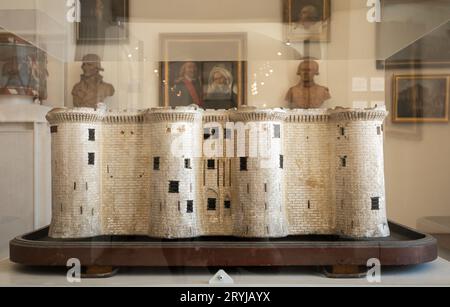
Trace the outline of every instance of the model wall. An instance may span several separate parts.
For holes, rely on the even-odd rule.
[[[334,145],[335,141],[328,115],[326,111],[320,112],[310,112],[300,111],[291,113],[287,120],[285,127],[286,169],[286,201],[289,221],[290,233],[295,235],[310,234],[333,234],[335,223],[334,216]]]
[[[148,234],[150,205],[147,201],[150,197],[150,173],[148,167],[150,160],[148,153],[150,142],[144,135],[147,126],[143,122],[143,115],[135,114],[125,114],[121,115],[109,114],[105,119],[103,133],[103,162],[101,167],[103,194],[102,209],[103,214],[102,227],[104,234],[118,234],[122,235],[129,234],[143,235]]]

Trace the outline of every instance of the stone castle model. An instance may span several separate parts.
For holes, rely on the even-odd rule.
[[[133,113],[127,112],[115,113],[90,109],[55,109],[47,115],[52,135],[53,213],[49,236],[53,238],[78,238],[105,235],[143,235],[159,238],[190,238],[202,236],[229,236],[255,238],[270,238],[310,234],[339,235],[352,238],[385,237],[389,235],[386,213],[383,150],[383,123],[387,115],[385,108],[364,109],[262,110],[248,107],[227,111],[205,111],[192,107],[171,109],[163,108]],[[259,126],[259,138],[253,137],[251,128],[245,132],[244,142],[237,137],[237,130],[223,128],[227,122]],[[204,142],[211,148],[224,153],[215,158],[202,156]],[[270,143],[270,157],[251,156],[251,152],[257,150],[264,151],[263,142]],[[174,154],[174,144],[182,144],[180,153]],[[245,154],[237,155],[238,148],[245,149]]]

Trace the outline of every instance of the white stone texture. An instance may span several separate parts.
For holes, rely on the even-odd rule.
[[[336,167],[336,230],[338,234],[351,237],[382,237],[389,236],[389,229],[387,224],[384,168],[383,139],[383,124],[386,114],[382,111],[368,111],[364,112],[340,112],[332,115],[332,124],[335,131],[336,145],[335,163]],[[372,210],[372,198],[379,198],[379,209]],[[346,166],[342,165],[341,157],[347,157]]]
[[[150,197],[150,173],[148,167],[150,160],[148,153],[150,142],[144,138],[144,130],[147,126],[143,124],[143,114],[108,114],[105,119],[103,129],[103,162],[102,166],[103,194],[102,210],[103,214],[102,227],[104,235],[144,235],[148,234],[149,217],[150,205],[148,201]]]
[[[286,200],[289,223],[289,232],[294,235],[313,234],[334,234],[334,173],[334,142],[331,138],[330,132],[329,117],[326,111],[314,110],[315,111],[298,110],[291,111],[285,125],[286,175]]]
[[[201,113],[196,111],[185,112],[181,111],[162,110],[147,114],[146,121],[148,125],[148,137],[150,141],[150,157],[152,162],[150,166],[150,185],[146,188],[150,189],[150,212],[149,235],[160,238],[181,238],[196,237],[202,234],[199,222],[201,199],[199,184],[199,178],[201,163],[200,157],[196,157],[196,152],[192,144],[201,137],[201,132],[196,122],[201,121]],[[178,192],[169,193],[170,182],[178,182]],[[153,167],[153,158],[160,158],[159,170]],[[187,211],[188,201],[193,201],[193,212]],[[190,159],[191,169],[185,167],[185,159]]]
[[[245,148],[245,157],[233,157],[233,201],[235,205],[233,209],[234,230],[232,235],[240,237],[262,238],[269,237],[283,237],[288,235],[288,227],[286,215],[286,207],[284,201],[284,168],[280,167],[280,156],[283,155],[282,132],[286,112],[279,110],[258,110],[251,109],[242,111],[237,111],[230,115],[233,122],[253,123],[246,132],[246,138],[240,138],[236,135],[238,147],[240,142],[244,142]],[[280,138],[274,138],[274,125],[279,125],[281,133]],[[247,158],[247,170],[241,170],[241,158]]]
[[[70,112],[54,115],[52,126],[57,127],[57,132],[52,134],[52,221],[49,236],[57,238],[92,237],[102,234],[101,224],[102,214],[102,201],[101,170],[102,160],[101,156],[102,150],[102,139],[101,141],[103,115],[99,112],[80,110],[80,112]],[[94,142],[89,140],[89,129],[95,129],[97,138]],[[88,164],[89,152],[95,154],[94,166]]]

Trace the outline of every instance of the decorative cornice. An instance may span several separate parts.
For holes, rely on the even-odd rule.
[[[331,112],[330,116],[331,120],[336,121],[384,121],[389,114],[385,108],[377,107],[370,109],[351,109],[337,108],[329,112]]]
[[[222,110],[215,111],[211,110],[204,111],[200,109],[192,107],[178,107],[176,108],[156,108],[143,111],[127,112],[129,111],[117,112],[109,112],[107,115],[105,110],[97,110],[86,108],[77,108],[73,109],[61,108],[54,109],[47,114],[46,118],[50,124],[55,124],[65,122],[83,123],[96,122],[103,122],[110,124],[155,122],[201,122],[205,123],[212,122],[249,122],[276,121],[290,123],[326,123],[330,121],[382,121],[387,117],[388,113],[385,108],[379,107],[371,109],[348,109],[344,108],[328,109],[294,109],[290,110],[280,109],[258,109],[255,107],[246,107],[226,111]]]
[[[241,109],[230,111],[230,117],[231,121],[238,122],[251,122],[272,121],[284,121],[287,116],[287,112],[282,109],[259,109],[251,107],[246,107]]]
[[[51,124],[55,124],[65,122],[85,123],[96,122],[100,122],[104,119],[105,111],[86,108],[78,108],[72,109],[60,108],[56,108],[49,112],[46,117],[47,121]]]
[[[290,123],[312,123],[317,122],[326,123],[330,120],[330,115],[329,110],[325,109],[311,109],[307,110],[301,109],[288,110],[287,115],[285,122]]]
[[[220,122],[228,122],[230,119],[230,112],[226,110],[206,110],[203,114],[203,123]]]
[[[148,122],[189,122],[200,121],[202,117],[202,111],[196,108],[190,107],[178,107],[176,108],[157,108],[149,110],[147,112],[145,115],[145,121]]]
[[[137,111],[139,112],[132,113],[122,112],[114,113],[110,113],[105,116],[104,121],[107,124],[120,124],[125,123],[123,124],[131,123],[129,124],[138,123],[142,123],[144,122],[145,112],[141,111]]]

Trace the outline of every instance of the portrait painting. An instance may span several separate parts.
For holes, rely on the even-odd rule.
[[[242,85],[239,87],[238,64],[235,62],[203,62],[203,76],[204,84],[203,91],[205,99],[205,104],[208,108],[215,109],[230,109],[238,106],[237,96],[239,95],[239,91],[242,90]]]
[[[78,44],[106,43],[123,42],[128,41],[128,30],[129,8],[129,0],[80,0],[80,22],[76,24],[76,38]]]
[[[329,42],[329,30],[330,8],[330,0],[284,0],[284,11],[285,37],[286,41],[291,42]]]
[[[201,63],[192,61],[193,62],[172,62],[168,63],[168,70],[163,72],[168,76],[167,80],[162,80],[168,85],[168,105],[176,107],[179,106],[188,106],[192,104],[196,104],[200,106],[203,104],[202,77],[201,74]]]
[[[163,99],[162,105],[167,106],[187,106],[195,104],[205,109],[230,109],[235,108],[242,104],[245,75],[245,64],[241,62],[225,61],[185,61],[183,62],[174,62],[162,63],[162,83],[164,92],[160,94]]]
[[[394,77],[393,122],[449,122],[449,99],[450,75],[399,75]]]
[[[231,109],[246,104],[247,64],[247,33],[238,32],[226,33],[160,33],[160,51],[161,59],[159,72],[160,84],[160,105],[166,107],[187,106],[195,104],[204,109]]]

